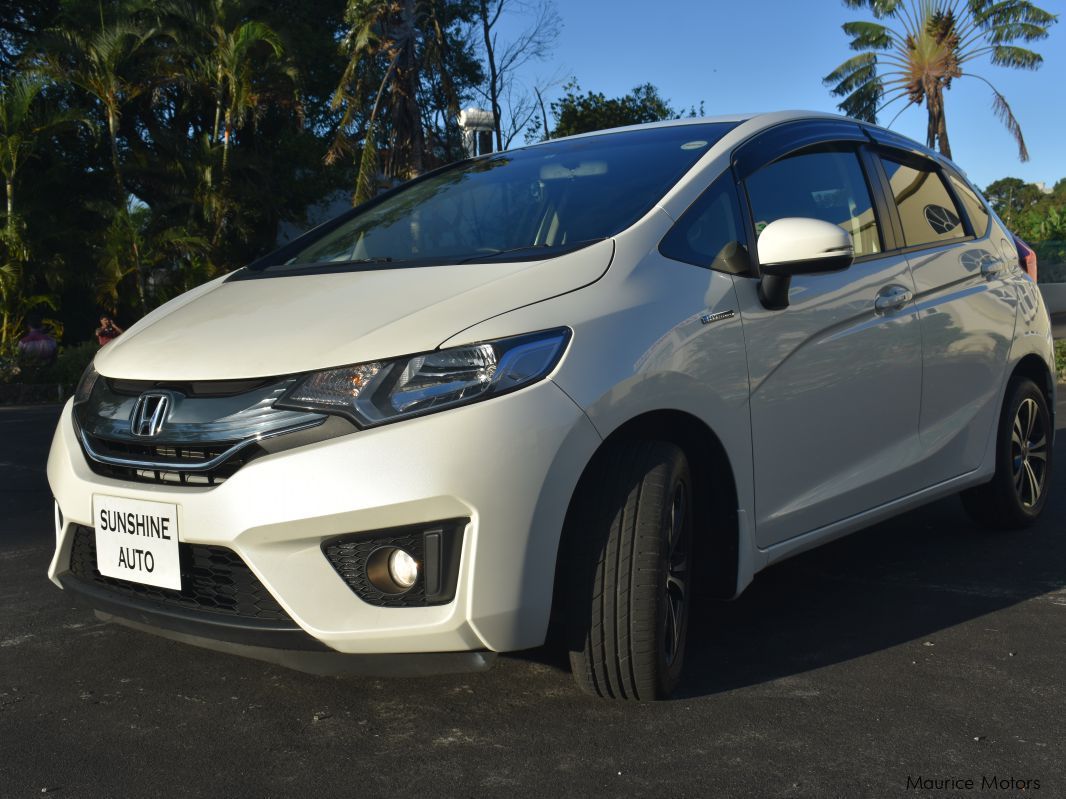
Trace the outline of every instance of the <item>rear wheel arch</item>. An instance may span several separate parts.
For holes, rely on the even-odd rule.
[[[1052,419],[1052,426],[1054,430],[1055,409],[1054,404],[1054,391],[1055,379],[1052,369],[1042,357],[1034,353],[1030,353],[1021,358],[1012,371],[1008,384],[1012,384],[1017,378],[1022,377],[1032,380],[1036,385],[1042,389],[1048,404],[1048,409]]]

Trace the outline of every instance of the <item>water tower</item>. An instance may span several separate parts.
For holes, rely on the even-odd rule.
[[[458,118],[459,126],[462,133],[464,145],[468,155],[472,157],[493,152],[493,135],[495,128],[492,111],[471,107],[461,111]]]

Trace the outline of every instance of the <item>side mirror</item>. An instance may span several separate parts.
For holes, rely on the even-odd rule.
[[[767,226],[758,237],[757,248],[762,276],[759,288],[760,297],[765,307],[773,310],[787,308],[791,276],[796,275],[838,271],[848,268],[853,260],[853,247],[850,234],[837,225],[817,219],[790,217],[776,220]]]

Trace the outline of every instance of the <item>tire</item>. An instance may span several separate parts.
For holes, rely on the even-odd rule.
[[[997,432],[995,475],[989,483],[965,491],[962,495],[964,507],[973,520],[983,527],[1000,530],[1015,530],[1025,528],[1038,520],[1048,498],[1053,455],[1051,443],[1052,424],[1045,394],[1028,378],[1017,378],[1009,385]]]
[[[566,636],[574,678],[582,691],[603,698],[644,701],[668,697],[680,681],[690,611],[693,510],[691,474],[681,449],[662,441],[625,441],[604,454],[580,488],[568,522],[567,539],[571,556],[565,612]]]

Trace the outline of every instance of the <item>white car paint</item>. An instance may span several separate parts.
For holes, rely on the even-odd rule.
[[[837,225],[819,220],[799,218],[781,218],[769,224],[759,236],[757,247],[760,264],[769,265],[785,262],[797,262],[819,259],[831,255],[853,255],[853,249],[850,235]]]
[[[541,644],[547,631],[559,541],[566,511],[579,478],[604,440],[644,414],[668,411],[697,419],[715,434],[725,453],[736,490],[737,593],[770,563],[988,478],[993,473],[993,429],[1011,370],[1027,355],[1052,364],[1050,325],[1038,290],[1008,261],[992,276],[980,272],[1008,232],[995,220],[981,241],[858,261],[843,272],[795,277],[787,310],[767,310],[760,301],[756,279],[703,269],[662,256],[657,245],[694,200],[727,168],[736,146],[785,121],[836,118],[802,111],[747,117],[711,149],[644,217],[611,239],[550,260],[374,271],[207,284],[155,311],[102,351],[96,363],[101,375],[129,380],[218,380],[291,374],[564,327],[574,331],[567,352],[547,380],[505,396],[291,449],[254,460],[214,489],[145,484],[102,477],[90,468],[74,433],[69,403],[57,428],[47,472],[62,517],[49,574],[56,583],[68,567],[73,525],[91,525],[93,492],[178,504],[181,541],[233,548],[301,628],[340,653],[519,650]],[[335,535],[468,516],[455,601],[424,609],[373,607],[352,594],[321,555],[321,542]],[[901,287],[914,295],[900,307],[881,312],[874,305],[885,287]]]
[[[598,280],[610,263],[614,245],[607,240],[561,258],[505,264],[475,264],[290,277],[277,280],[215,282],[192,303],[185,303],[153,319],[146,318],[102,350],[95,365],[100,374],[139,380],[224,380],[238,375],[247,378],[302,372],[434,349],[444,339],[455,333],[456,320],[482,318],[571,291]],[[240,364],[236,368],[231,353],[221,342],[239,342]],[[166,354],[165,358],[144,358],[149,351]]]

